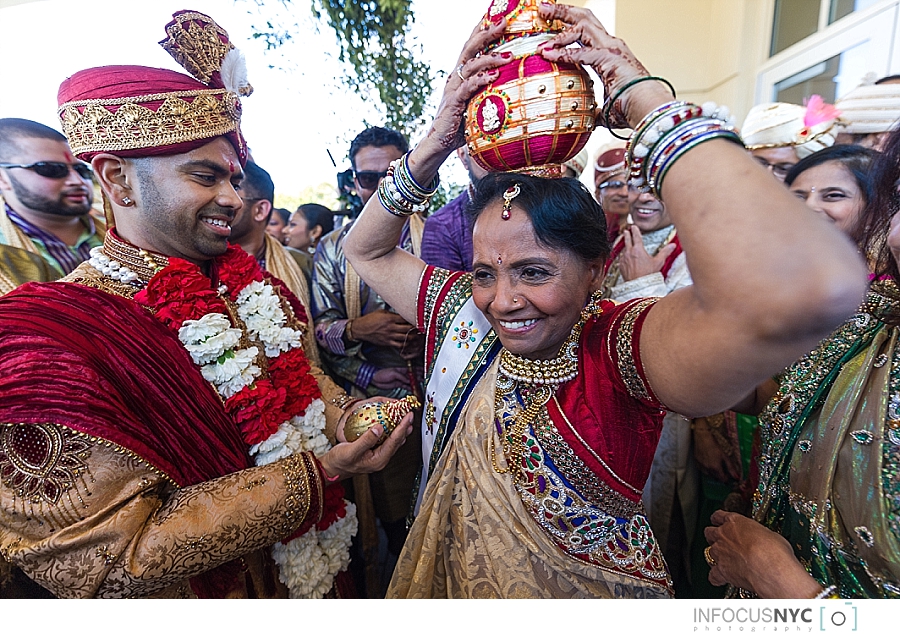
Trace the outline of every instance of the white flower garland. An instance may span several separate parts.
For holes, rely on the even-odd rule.
[[[331,589],[336,574],[348,568],[350,540],[357,531],[356,506],[345,500],[346,514],[321,532],[314,528],[285,544],[278,542],[272,548],[272,555],[279,567],[279,578],[288,587],[291,598],[321,598]],[[177,335],[205,377],[226,400],[251,384],[262,373],[255,361],[260,349],[255,346],[239,348],[242,331],[232,327],[228,316],[218,313],[210,313],[197,320],[184,321]],[[287,326],[287,317],[271,284],[253,281],[239,292],[236,301],[237,313],[246,326],[251,341],[262,346],[266,358],[274,358],[291,349],[302,347],[303,333]],[[303,416],[296,416],[280,425],[277,431],[264,441],[251,447],[249,452],[258,466],[268,464],[302,451],[312,451],[318,458],[329,449],[330,443],[324,434],[325,422],[325,403],[316,398],[307,408]]]

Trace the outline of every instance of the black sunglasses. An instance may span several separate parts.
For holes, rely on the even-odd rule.
[[[54,179],[61,179],[67,177],[71,168],[84,180],[89,180],[93,177],[93,172],[90,166],[84,163],[79,163],[69,164],[61,162],[51,161],[41,161],[31,164],[22,164],[0,163],[0,168],[18,168],[31,170],[43,177]]]
[[[379,181],[387,175],[387,171],[358,171],[354,173],[359,186],[365,189],[373,189],[377,186]]]

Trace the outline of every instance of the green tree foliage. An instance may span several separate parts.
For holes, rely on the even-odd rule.
[[[335,32],[340,49],[339,59],[349,66],[343,81],[364,100],[370,99],[374,88],[383,107],[384,125],[396,129],[409,137],[423,122],[423,114],[427,100],[432,91],[430,67],[416,58],[421,52],[421,47],[410,43],[408,33],[414,19],[410,0],[312,0],[312,11],[319,20],[324,18]]]
[[[327,183],[321,183],[314,186],[308,186],[300,190],[299,193],[282,193],[276,190],[275,201],[275,206],[287,209],[292,212],[296,210],[301,204],[314,203],[321,204],[333,210],[337,210],[341,208],[341,204],[338,198],[334,185]]]

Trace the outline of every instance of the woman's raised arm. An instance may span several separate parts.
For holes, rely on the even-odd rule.
[[[694,283],[660,300],[647,316],[641,333],[640,350],[647,377],[658,398],[670,409],[688,416],[706,415],[729,408],[759,384],[811,349],[859,305],[866,287],[866,269],[853,244],[828,221],[810,211],[747,155],[738,144],[715,138],[687,151],[670,168],[660,191],[675,222]],[[542,16],[562,20],[568,28],[548,44],[543,56],[552,60],[563,59],[592,66],[602,79],[608,95],[616,93],[634,79],[649,75],[621,40],[610,36],[590,11],[563,5],[542,5]],[[612,107],[612,117],[635,128],[650,111],[673,99],[663,84],[655,81],[644,81],[631,85]],[[581,48],[564,48],[577,42]]]
[[[425,265],[420,259],[396,247],[398,239],[406,219],[388,210],[382,203],[380,195],[373,195],[343,243],[346,256],[357,272],[398,314],[411,323],[416,323],[416,304],[419,280]],[[435,178],[442,163],[465,142],[463,131],[463,118],[468,100],[496,78],[497,74],[493,69],[508,60],[508,54],[479,55],[486,45],[500,36],[506,25],[505,20],[486,29],[482,29],[480,24],[472,33],[459,57],[457,69],[449,74],[436,116],[427,135],[410,154],[405,168],[416,183],[431,183]]]

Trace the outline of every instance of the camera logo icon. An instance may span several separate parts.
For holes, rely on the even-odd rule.
[[[827,632],[848,632],[857,631],[858,623],[857,607],[852,604],[853,603],[848,601],[839,603],[829,601],[830,605],[820,607],[820,631]]]

